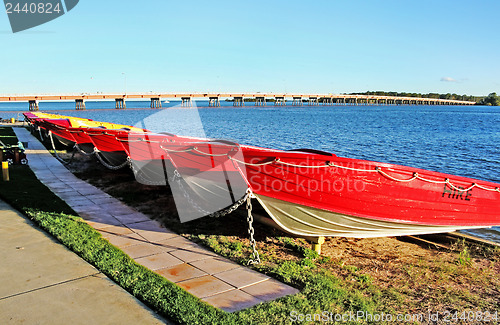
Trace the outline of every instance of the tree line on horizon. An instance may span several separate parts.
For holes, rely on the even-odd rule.
[[[349,93],[352,95],[363,95],[386,96],[409,97],[423,98],[442,99],[454,100],[471,101],[476,102],[477,105],[500,106],[500,97],[495,93],[491,93],[487,96],[482,96],[462,95],[447,93],[448,94],[430,93],[425,94],[417,93],[396,92],[376,91],[366,91],[368,92],[363,92]]]

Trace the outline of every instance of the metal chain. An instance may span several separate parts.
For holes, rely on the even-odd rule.
[[[74,157],[76,153],[76,152],[75,148],[72,153],[72,155],[68,161],[66,161],[58,155],[57,150],[56,150],[53,138],[52,133],[50,130],[48,133],[52,147],[53,151],[54,149],[55,158],[65,165],[69,165],[73,160]]]
[[[38,131],[39,133],[40,139],[43,143],[45,140],[43,136],[42,137],[41,127],[37,126]]]
[[[207,211],[198,205],[193,199],[185,188],[182,183],[182,177],[178,171],[175,169],[171,181],[176,182],[183,195],[193,207],[201,213],[208,217],[219,218],[217,217],[222,217],[229,214],[233,212],[244,203],[247,199],[248,193],[238,200],[231,205],[225,208],[215,212],[211,213]]]
[[[81,154],[85,156],[90,156],[95,154],[95,152],[93,151],[89,153],[86,152],[79,147],[78,143],[75,143],[75,149]]]
[[[141,183],[147,185],[154,186],[158,186],[165,185],[166,181],[164,180],[153,181],[144,177],[142,172],[140,171],[140,167],[139,169],[135,167],[133,162],[131,158],[127,156],[127,159],[129,166],[133,172],[136,179]]]
[[[262,261],[260,261],[260,257],[256,247],[256,242],[254,238],[253,218],[252,213],[251,192],[249,189],[246,196],[246,198],[247,220],[249,228],[248,227],[248,232],[250,236],[250,241],[252,248],[252,259],[249,260],[247,264],[249,265],[252,264],[258,264]]]
[[[201,213],[206,216],[211,214],[210,212],[205,210],[196,203],[192,198],[184,187],[182,183],[182,179],[183,179],[179,172],[175,169],[173,173],[172,180],[174,182],[176,182],[184,197],[187,199],[188,203]]]
[[[233,212],[237,209],[243,204],[245,203],[247,198],[247,194],[245,194],[242,198],[237,201],[230,206],[222,210],[216,212],[208,216],[211,217],[216,217],[214,218],[222,217],[229,214]]]
[[[123,163],[119,165],[115,166],[111,165],[104,161],[104,159],[99,155],[100,151],[96,148],[94,148],[94,151],[96,156],[101,163],[102,164],[107,168],[111,170],[118,170],[128,165],[129,164],[128,159]]]

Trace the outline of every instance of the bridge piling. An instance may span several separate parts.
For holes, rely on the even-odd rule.
[[[39,104],[38,100],[29,100],[29,111],[38,111],[39,109]]]
[[[209,97],[209,107],[218,107],[222,106],[220,104],[220,98],[218,97]]]
[[[245,106],[244,102],[244,98],[242,97],[234,97],[233,100],[233,106],[236,107],[243,107]]]
[[[161,102],[161,98],[157,97],[153,97],[155,98],[151,98],[151,101],[150,108],[160,108],[162,107]]]
[[[276,98],[275,96],[275,100],[274,105],[277,106],[284,106],[286,105],[285,98],[284,96],[277,96]]]
[[[302,106],[303,104],[302,97],[297,96],[293,96],[295,97],[292,97],[292,106]]]
[[[315,106],[319,104],[318,97],[309,97],[308,101],[308,105],[311,106]]]
[[[255,106],[266,106],[266,98],[264,97],[256,97],[255,100]]]
[[[181,107],[192,107],[192,104],[191,97],[181,97]]]
[[[75,109],[78,110],[85,110],[86,108],[84,99],[75,99]]]
[[[125,109],[126,107],[125,99],[123,98],[116,98],[115,101],[115,109]]]
[[[333,105],[333,98],[331,97],[322,97],[321,100],[322,104],[328,106]]]

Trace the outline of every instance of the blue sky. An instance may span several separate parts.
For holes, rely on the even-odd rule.
[[[66,15],[30,30],[12,34],[6,12],[0,12],[0,93],[123,92],[126,86],[128,92],[158,91],[167,92],[298,92],[337,93],[373,90],[453,93],[479,95],[500,91],[500,45],[498,41],[500,1],[360,1],[271,1],[116,1],[80,0],[79,4]]]

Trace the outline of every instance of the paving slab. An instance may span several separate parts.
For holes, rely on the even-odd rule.
[[[101,192],[97,194],[84,195],[89,199],[91,200],[98,199],[111,199],[115,200],[111,196],[106,193],[103,192],[99,190]]]
[[[192,247],[196,244],[179,235],[171,236],[168,239],[164,240],[157,241],[153,239],[150,239],[151,234],[148,232],[142,232],[140,233],[147,236],[143,236],[150,241],[155,243],[166,248],[179,249],[181,249],[187,247]],[[172,235],[167,233],[166,233],[165,235]]]
[[[85,208],[86,209],[91,206],[96,206],[95,203],[85,198],[79,197],[74,197],[70,198],[64,199],[68,205],[72,206],[80,206]]]
[[[105,228],[111,225],[121,225],[121,222],[115,218],[114,221],[107,219],[103,222],[98,220],[86,220],[86,223],[93,227],[93,228],[97,230],[102,230],[100,229]]]
[[[234,290],[234,287],[214,277],[209,275],[204,276],[200,277],[179,282],[177,284],[192,294],[200,298],[204,298],[212,296],[228,291]]]
[[[157,315],[151,310],[97,270],[37,227],[29,220],[0,200],[0,273],[1,284],[0,289],[0,324],[164,324],[172,324]]]
[[[0,279],[9,279],[9,281],[2,281],[0,288],[0,298],[6,297],[38,288],[64,282],[74,278],[79,278],[98,273],[95,268],[81,268],[82,261],[77,255],[71,254],[54,240],[40,231],[21,232],[17,230],[35,226],[30,222],[26,222],[25,218],[15,215],[7,215],[8,207],[0,201],[2,219],[2,227],[0,227]],[[50,273],[45,272],[50,269]]]
[[[107,204],[115,202],[116,199],[107,197],[96,197],[96,195],[94,194],[89,196],[89,199],[95,203],[95,204],[99,204],[99,205],[103,204]]]
[[[269,279],[269,280],[246,287],[242,288],[241,290],[258,298],[262,300],[267,301],[274,300],[281,297],[298,293],[298,290],[273,279]]]
[[[0,301],[0,323],[5,324],[165,324],[166,322],[140,302],[136,301],[127,293],[102,274],[93,276],[64,283],[25,294],[16,296]]]
[[[240,267],[239,265],[224,258],[218,257],[212,257],[210,258],[193,261],[188,264],[190,264],[203,271],[210,275],[226,271]]]
[[[144,238],[143,238],[136,234],[135,233],[123,235],[117,235],[110,233],[109,233],[102,231],[101,233],[103,237],[107,239],[111,244],[119,248],[121,248],[132,245],[137,245],[145,242]]]
[[[175,233],[168,230],[160,232],[161,231],[147,230],[137,230],[136,232],[146,239],[151,242],[165,247],[166,248],[170,248],[174,249],[179,248],[186,245],[192,244],[193,243]],[[135,225],[131,223],[130,227],[135,227]]]
[[[163,253],[165,252],[162,248],[158,246],[148,242],[144,242],[146,243],[142,243],[135,245],[131,245],[121,248],[124,252],[132,258],[135,259],[142,257],[150,256],[153,255]]]
[[[123,224],[127,225],[130,224],[134,224],[151,220],[150,218],[141,213],[134,213],[130,214],[126,214],[122,215],[123,214],[114,215],[116,219],[120,220]]]
[[[159,254],[138,258],[137,257],[136,262],[154,271],[155,270],[162,269],[183,263],[183,261],[175,257],[167,252]]]
[[[122,203],[118,201],[116,202],[104,204],[100,204],[101,208],[108,211],[113,215],[115,216],[120,215],[127,215],[134,214],[136,211]]]
[[[112,244],[121,249],[139,263],[162,275],[201,299],[226,311],[231,312],[250,307],[263,301],[272,300],[285,295],[299,293],[295,289],[259,273],[233,263],[165,228],[157,222],[89,184],[77,178],[45,150],[42,144],[23,129],[14,129],[20,141],[29,142],[27,153],[31,168],[39,178],[55,193],[69,204],[86,222],[97,230]]]
[[[117,235],[121,236],[122,235],[135,234],[132,230],[122,224],[117,224],[119,225],[109,225],[105,227],[102,227],[98,230],[102,233],[105,233]]]
[[[211,305],[221,309],[227,312],[232,312],[251,307],[257,304],[261,303],[265,301],[259,299],[251,295],[240,290],[233,290],[225,292],[212,296],[201,299]]]
[[[186,263],[192,262],[205,259],[210,258],[217,256],[217,254],[199,247],[200,246],[196,246],[192,245],[194,246],[190,246],[175,250],[169,253],[178,258]]]
[[[183,263],[174,266],[157,270],[157,273],[163,276],[170,281],[177,282],[195,278],[200,277],[207,274],[201,270],[190,265],[185,263]]]
[[[72,209],[79,213],[82,212],[99,212],[109,214],[107,215],[112,216],[104,210],[97,204],[90,204],[92,205],[84,206],[76,206]]]
[[[226,271],[219,273],[213,275],[217,278],[225,282],[230,284],[237,288],[242,288],[265,281],[270,279],[269,277],[263,274],[259,273],[253,271],[243,267],[236,268]]]

